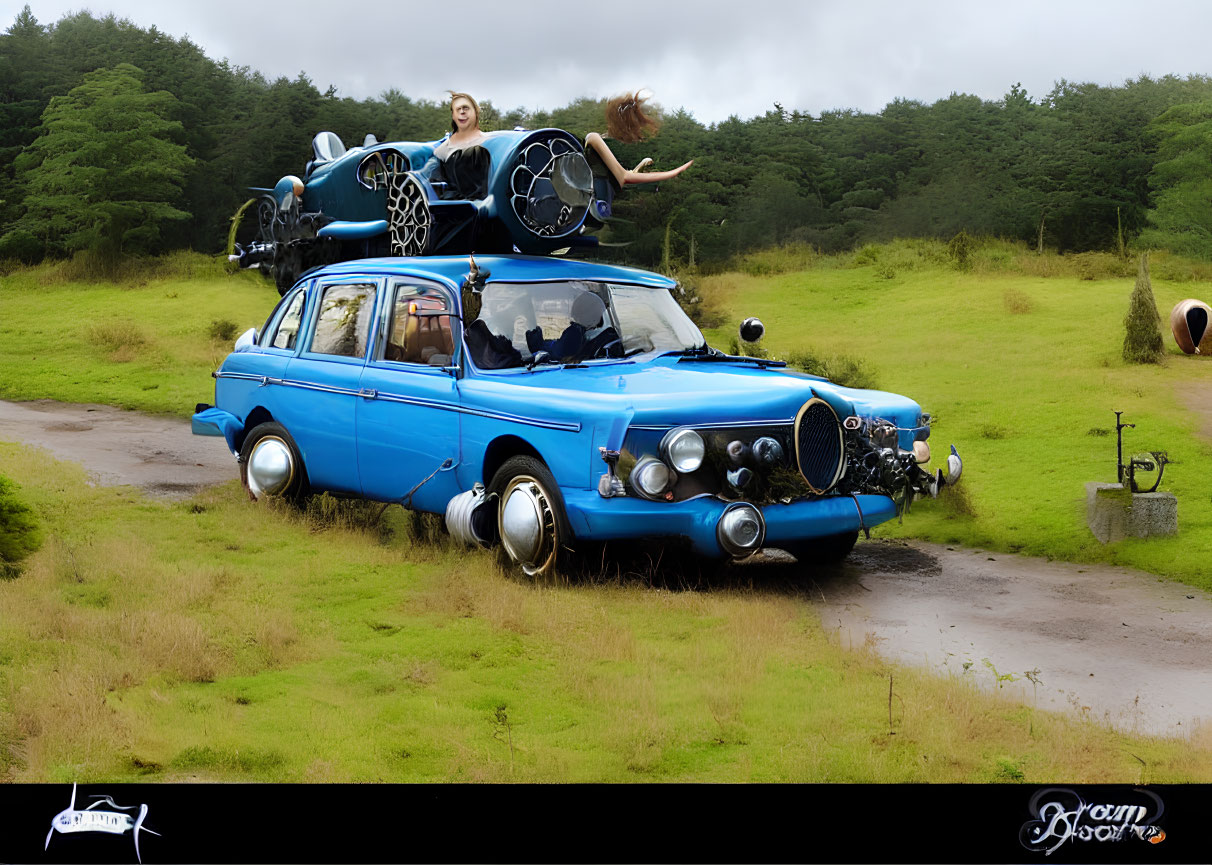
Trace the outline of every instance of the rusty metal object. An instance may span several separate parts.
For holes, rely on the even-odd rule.
[[[1184,353],[1193,354],[1212,353],[1212,309],[1204,302],[1194,299],[1186,299],[1177,304],[1173,309],[1170,316],[1170,325],[1177,344]]]

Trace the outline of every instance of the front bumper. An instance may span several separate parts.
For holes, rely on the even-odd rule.
[[[650,501],[633,496],[604,498],[595,490],[561,488],[572,531],[579,540],[595,541],[676,537],[688,539],[698,554],[714,558],[727,556],[717,538],[717,524],[730,502],[706,495],[676,503]],[[832,496],[759,506],[765,522],[765,539],[762,546],[779,548],[781,543],[795,542],[873,527],[896,517],[896,505],[888,496],[864,494],[856,496]]]

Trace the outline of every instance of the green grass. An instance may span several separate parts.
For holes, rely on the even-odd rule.
[[[848,260],[828,259],[810,270],[760,278],[736,273],[703,278],[698,286],[708,305],[729,324],[707,332],[711,342],[726,346],[741,318],[755,314],[768,324],[763,345],[776,358],[808,347],[820,353],[855,355],[874,371],[882,389],[909,395],[936,417],[931,445],[940,461],[954,442],[965,460],[962,500],[917,501],[902,524],[886,524],[878,533],[1080,561],[1129,565],[1212,589],[1206,554],[1212,547],[1212,506],[1206,480],[1212,442],[1198,434],[1196,419],[1178,397],[1184,387],[1209,386],[1212,358],[1181,355],[1165,325],[1167,352],[1164,364],[1137,366],[1122,362],[1123,323],[1135,275],[1090,279],[1089,274],[1114,269],[1118,260],[1035,261],[984,256],[997,264],[959,273],[927,246],[920,255],[907,243]],[[1125,453],[1165,449],[1171,458],[1161,487],[1178,497],[1180,532],[1172,538],[1131,539],[1104,546],[1091,536],[1085,521],[1085,482],[1116,480],[1115,409],[1137,427],[1125,430]],[[1154,269],[1153,288],[1162,317],[1182,298],[1212,294],[1212,286],[1158,277],[1158,271],[1185,277],[1192,271],[1166,261]],[[901,262],[891,280],[876,272],[886,260]],[[1032,268],[1070,272],[1056,277],[1023,275]]]
[[[0,444],[0,472],[15,478],[47,523],[48,543],[28,559],[21,577],[0,583],[0,779],[12,781],[836,781],[1061,781],[1151,783],[1212,778],[1212,751],[1204,741],[1146,740],[1004,700],[975,686],[982,669],[947,679],[896,668],[822,626],[810,600],[811,585],[780,577],[755,586],[735,575],[696,591],[669,591],[632,577],[542,587],[501,572],[490,554],[413,541],[404,512],[392,507],[382,519],[338,519],[250,502],[234,481],[181,504],[150,501],[132,489],[91,487],[83,471],[30,448]]]
[[[16,270],[0,278],[0,399],[17,400],[48,398],[74,402],[105,404],[157,413],[189,416],[198,402],[213,402],[213,372],[232,347],[232,321],[238,334],[251,327],[260,328],[279,297],[272,283],[251,272],[230,273],[202,256],[179,255],[168,266],[137,271],[133,282],[121,283],[72,281],[73,271],[61,264]]]

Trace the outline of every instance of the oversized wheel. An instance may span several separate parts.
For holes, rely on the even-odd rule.
[[[306,488],[306,476],[301,456],[293,439],[284,427],[275,422],[266,422],[254,427],[247,435],[240,452],[241,479],[250,498],[255,501],[270,497],[278,497],[295,501],[302,496]]]
[[[547,467],[538,459],[528,456],[516,456],[506,461],[494,476],[490,489],[499,496],[498,529],[504,555],[529,576],[549,576],[555,573],[572,540],[559,488]]]
[[[815,538],[786,545],[786,551],[790,553],[802,564],[812,566],[836,564],[846,558],[855,546],[859,532],[853,531]]]
[[[398,256],[417,256],[426,254],[429,248],[432,219],[425,190],[411,173],[393,175],[388,191],[388,213],[391,254]]]

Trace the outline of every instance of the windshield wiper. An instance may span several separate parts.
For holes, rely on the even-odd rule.
[[[785,361],[747,356],[738,356],[728,355],[716,349],[709,347],[705,347],[676,352],[672,352],[668,354],[681,354],[679,362],[729,362],[750,363],[762,368],[775,367],[786,367]]]

